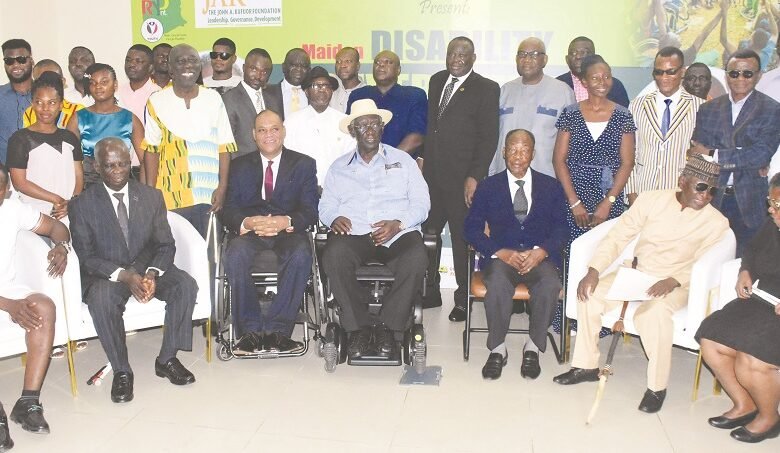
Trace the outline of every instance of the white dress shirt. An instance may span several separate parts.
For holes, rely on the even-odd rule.
[[[673,100],[669,106],[670,110],[670,127],[674,113],[678,106],[681,98],[681,92],[682,88],[678,88],[678,90],[670,96],[668,98],[659,91],[658,90],[655,98],[656,104],[656,110],[658,121],[659,126],[663,119],[663,115],[666,108],[665,100],[669,99]]]
[[[255,108],[256,113],[260,113],[262,111],[266,109],[263,97],[263,93],[262,88],[256,90],[250,86],[244,81],[242,80],[240,84],[244,88],[252,103]],[[259,97],[259,103],[257,102]]]
[[[308,99],[306,95],[304,90],[300,87],[294,87],[285,79],[283,79],[280,85],[282,93],[283,101],[283,105],[285,118],[287,118],[292,112],[291,108],[293,96],[293,88],[298,88],[298,92],[300,109],[301,110],[308,105]]]
[[[463,83],[471,74],[474,70],[470,70],[468,73],[460,77],[457,77],[458,81],[454,85],[452,92],[450,96],[451,101],[452,97],[457,91]],[[450,73],[443,88],[440,98],[439,103],[440,105],[442,100],[447,86],[451,83],[453,78],[456,78]]]
[[[511,198],[514,203],[514,198],[517,192],[521,188],[516,183],[516,181],[520,180],[524,181],[523,189],[527,201],[528,213],[530,213],[532,201],[532,183],[531,170],[530,167],[522,178],[516,178],[508,169],[506,170]]]

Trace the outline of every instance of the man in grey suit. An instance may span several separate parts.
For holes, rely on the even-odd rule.
[[[235,141],[239,150],[232,155],[233,159],[257,151],[253,133],[255,117],[263,110],[272,110],[284,118],[284,112],[280,87],[276,85],[267,85],[273,69],[272,58],[264,48],[254,48],[247,54],[243,68],[243,81],[237,86],[229,90],[222,95]]]
[[[741,256],[744,248],[766,219],[766,204],[765,197],[768,190],[767,169],[780,141],[780,104],[765,94],[754,89],[761,77],[759,55],[749,49],[742,49],[731,55],[726,66],[727,82],[730,94],[724,95],[702,104],[698,112],[689,155],[698,154],[708,155],[721,165],[719,188],[711,203],[728,218],[737,240],[737,257]]]
[[[128,359],[122,315],[126,304],[131,295],[144,304],[154,297],[167,302],[162,346],[155,363],[155,373],[176,385],[185,385],[195,382],[195,377],[175,358],[178,350],[191,350],[192,338],[192,317],[198,286],[193,278],[173,265],[176,247],[167,219],[167,211],[160,191],[133,181],[129,181],[130,161],[129,150],[120,139],[111,137],[100,140],[96,146],[96,168],[104,182],[90,187],[71,203],[69,213],[74,248],[81,263],[83,293],[101,343],[114,371],[111,399],[116,403],[133,400],[133,374]]]

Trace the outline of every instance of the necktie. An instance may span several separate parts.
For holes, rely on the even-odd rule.
[[[127,207],[123,201],[124,193],[114,193],[113,196],[118,200],[117,211],[117,215],[118,221],[126,243],[128,243],[128,218]]]
[[[441,118],[442,115],[447,106],[451,96],[454,89],[454,85],[458,82],[458,78],[453,78],[450,83],[446,86],[439,106],[437,118]]]
[[[663,113],[661,127],[661,134],[665,139],[670,126],[670,105],[672,101],[671,99],[665,99],[664,101],[666,105],[665,109]]]
[[[265,172],[264,181],[265,196],[265,200],[270,200],[273,192],[273,172],[272,167],[273,161],[269,161]]]
[[[256,95],[255,108],[257,113],[261,112],[261,111],[265,110],[265,107],[263,98],[262,94],[262,90],[258,90],[257,92],[256,90]]]
[[[298,111],[300,108],[300,88],[298,87],[292,87],[291,111],[294,112]]]
[[[518,221],[522,223],[525,219],[527,215],[528,211],[528,202],[524,190],[523,186],[525,181],[521,180],[514,181],[519,187],[516,191],[514,196],[513,203],[514,214]]]

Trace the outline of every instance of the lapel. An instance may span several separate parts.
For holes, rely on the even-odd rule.
[[[129,181],[128,184],[129,210],[128,233],[128,249],[132,250],[138,245],[140,233],[140,229],[145,221],[143,213],[145,208],[141,205],[140,196],[140,192],[135,181]]]
[[[642,109],[647,120],[647,123],[651,130],[656,136],[659,141],[663,141],[663,137],[661,133],[661,128],[658,120],[656,108],[656,91],[647,95],[642,103]]]
[[[250,113],[252,117],[254,117],[255,111],[254,100],[252,100],[244,87],[240,84],[235,88],[241,91],[240,97],[241,101],[240,111]]]
[[[732,115],[730,96],[726,94],[722,96],[722,102],[723,106],[720,110],[721,113],[718,118],[720,125],[716,128],[716,132],[721,136],[726,147],[732,147],[734,142],[734,128],[731,117]]]
[[[735,135],[750,122],[755,113],[758,113],[758,104],[757,93],[755,89],[745,102],[733,126],[733,135]]]
[[[442,115],[443,116],[447,116],[449,111],[465,96],[465,92],[470,89],[473,84],[475,79],[478,75],[472,70],[472,72],[467,79],[463,81],[463,82],[457,90],[454,90],[447,105]],[[449,76],[443,81],[446,85]]]
[[[277,191],[281,188],[284,187],[292,171],[294,164],[292,161],[292,157],[288,149],[283,148],[279,163],[278,172],[276,179],[276,184],[274,188],[272,198],[276,198]]]
[[[119,246],[125,248],[129,254],[129,249],[126,244],[119,224],[115,209],[107,191],[102,182],[101,182],[96,185],[96,191],[97,199],[95,204],[96,220],[99,226],[103,222],[100,218],[100,213],[110,213],[107,222],[105,224],[111,236],[116,239],[115,243],[120,244]],[[130,229],[127,234],[130,238]]]
[[[692,95],[681,89],[681,95],[680,100],[676,109],[672,115],[670,126],[667,135],[667,139],[673,135],[675,131],[684,121],[688,117],[693,101]]]

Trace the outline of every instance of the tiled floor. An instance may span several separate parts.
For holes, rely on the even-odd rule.
[[[613,375],[593,426],[583,423],[594,397],[595,383],[564,388],[552,382],[553,376],[568,369],[568,365],[558,365],[550,351],[542,356],[542,374],[535,382],[522,379],[519,372],[523,336],[509,338],[510,361],[501,380],[485,383],[479,372],[487,356],[483,335],[474,336],[471,361],[462,361],[461,342],[462,324],[452,324],[446,318],[449,308],[426,310],[426,330],[430,347],[427,363],[444,367],[440,387],[400,386],[401,367],[352,367],[341,365],[330,375],[312,349],[304,358],[256,361],[206,362],[199,328],[193,353],[180,353],[180,360],[196,374],[197,383],[180,389],[153,375],[153,362],[161,340],[161,330],[153,329],[128,338],[131,361],[135,370],[135,401],[123,405],[110,403],[110,376],[101,387],[85,386],[86,379],[106,361],[98,342],[92,340],[87,350],[75,354],[80,395],[71,397],[65,360],[52,361],[42,399],[53,432],[46,436],[28,434],[12,423],[11,432],[16,444],[13,452],[274,452],[278,451],[317,452],[714,452],[780,452],[780,438],[755,445],[740,444],[729,437],[727,431],[710,428],[705,419],[729,408],[728,398],[711,394],[712,378],[705,370],[697,402],[691,402],[692,379],[696,356],[681,350],[674,350],[672,379],[666,404],[660,414],[648,415],[635,409],[644,390],[645,360],[637,339],[619,346]],[[9,411],[19,393],[24,372],[17,357],[0,361],[0,397]],[[480,305],[476,304],[475,319],[484,319]],[[519,324],[527,321],[524,314],[513,320]]]

